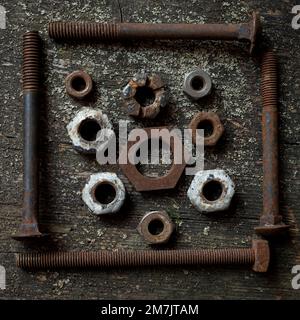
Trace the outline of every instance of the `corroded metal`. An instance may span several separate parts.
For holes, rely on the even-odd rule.
[[[78,22],[51,22],[48,29],[49,35],[52,39],[61,40],[91,41],[100,40],[105,41],[134,39],[135,40],[139,39],[143,40],[152,39],[167,39],[171,40],[182,39],[209,40],[227,40],[250,41],[250,53],[254,49],[257,36],[260,31],[260,19],[258,14],[253,12],[251,21],[247,23],[237,24],[167,24],[158,23],[156,24],[134,23],[100,23]]]
[[[138,231],[145,240],[147,242],[150,244],[159,244],[168,242],[171,236],[175,229],[175,225],[171,219],[168,215],[166,211],[152,211],[145,214],[145,215],[141,220],[137,228]],[[161,231],[160,229],[161,226]]]
[[[194,144],[196,144],[197,136],[197,132],[196,130],[200,128],[202,123],[209,122],[212,128],[212,132],[210,135],[206,136],[204,131],[204,145],[207,146],[215,146],[223,134],[224,132],[224,128],[221,122],[219,117],[216,113],[212,112],[199,112],[194,116],[189,125],[189,129],[193,130],[192,131],[192,140]]]
[[[83,99],[87,97],[91,92],[93,88],[93,82],[91,76],[86,72],[82,70],[76,70],[71,73],[67,76],[65,80],[66,92],[72,97],[76,99]]]
[[[263,240],[253,240],[252,248],[235,248],[213,249],[183,250],[154,250],[120,251],[70,252],[34,253],[16,254],[16,261],[17,266],[24,269],[47,269],[70,268],[104,268],[127,267],[159,266],[168,265],[251,265],[254,272],[267,272],[270,258],[269,246],[267,241]]]
[[[38,219],[39,173],[38,144],[38,125],[39,121],[38,117],[40,105],[40,83],[41,79],[40,75],[41,61],[41,40],[38,32],[32,31],[24,34],[23,39],[23,93],[24,115],[24,145],[23,156],[24,160],[23,175],[23,202],[22,221],[18,233],[12,237],[17,240],[23,240],[29,238],[42,236],[38,224],[37,217]]]
[[[282,222],[282,216],[279,212],[279,190],[278,167],[278,129],[277,90],[277,60],[273,51],[269,51],[264,53],[262,60],[262,75],[261,86],[263,107],[262,114],[262,133],[263,155],[263,211],[260,220],[260,225],[255,228],[256,232],[266,236],[271,235],[275,235],[284,231],[290,227]]]

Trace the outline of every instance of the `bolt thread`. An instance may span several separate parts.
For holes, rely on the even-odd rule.
[[[262,75],[261,86],[263,105],[264,107],[276,110],[277,106],[277,60],[275,55],[273,51],[268,51],[263,54],[262,60]]]
[[[119,38],[119,26],[113,23],[109,24],[105,23],[100,23],[78,22],[53,22],[49,24],[48,31],[50,38],[58,40],[68,39],[71,40],[113,40]]]
[[[23,91],[31,90],[35,91],[39,89],[40,81],[40,64],[41,56],[40,58],[41,40],[37,31],[32,31],[24,34],[23,39]]]
[[[206,265],[241,264],[250,265],[255,263],[255,256],[254,251],[250,248],[236,249],[213,249],[191,250],[178,250],[156,251],[130,251],[112,252],[108,251],[86,252],[61,252],[39,253],[17,254],[16,259],[16,263],[18,267],[26,269],[39,269],[70,268],[99,267],[132,267],[156,265]]]

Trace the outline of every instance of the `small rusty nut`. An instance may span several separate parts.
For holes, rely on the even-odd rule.
[[[164,85],[159,75],[155,74],[149,75],[144,71],[136,74],[129,82],[123,90],[123,96],[126,102],[124,102],[126,110],[129,115],[141,118],[148,118],[152,119],[156,117],[160,111],[160,109],[166,106],[167,102],[167,94],[165,90]]]
[[[234,183],[224,170],[211,170],[199,171],[195,176],[188,190],[187,194],[193,206],[199,211],[204,213],[208,213],[212,212],[221,211],[228,209],[235,191],[235,185]]]
[[[188,95],[191,99],[196,101],[197,100],[201,98],[210,94],[212,87],[212,82],[210,76],[204,71],[198,68],[196,68],[196,69],[192,71],[185,75],[184,83],[183,85],[183,89],[184,93]]]
[[[216,145],[216,144],[222,135],[224,131],[224,128],[217,114],[213,112],[198,112],[194,117],[190,123],[188,128],[192,130],[192,140],[195,145],[197,141],[197,129],[201,129],[204,130],[204,145],[207,146],[212,146]]]
[[[76,99],[83,99],[88,96],[91,92],[93,88],[93,82],[89,74],[88,75],[85,71],[79,70],[77,70],[68,75],[65,80],[65,84],[67,93],[72,97]]]
[[[168,242],[171,236],[175,229],[175,225],[168,215],[165,211],[153,211],[148,213],[143,217],[138,226],[137,229],[140,234],[145,240],[148,244],[159,244]]]
[[[82,193],[82,198],[85,203],[88,207],[91,212],[97,215],[112,213],[118,212],[122,206],[125,200],[126,193],[124,185],[115,173],[105,172],[107,173],[99,173],[91,175],[88,181],[84,187]]]
[[[84,108],[78,112],[71,122],[67,126],[68,133],[72,141],[74,147],[77,151],[85,153],[94,153],[107,143],[114,135],[112,125],[108,119],[107,115],[102,113],[102,111],[98,109]]]

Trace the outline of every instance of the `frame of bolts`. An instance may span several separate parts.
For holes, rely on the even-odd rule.
[[[268,241],[264,240],[253,240],[252,248],[199,249],[195,250],[130,251],[113,253],[108,251],[92,252],[63,252],[28,254],[17,254],[16,260],[17,266],[28,269],[44,268],[95,267],[195,264],[251,264],[254,271],[259,272],[267,272],[270,256]],[[259,16],[253,12],[253,18],[250,23],[237,25],[205,25],[167,24],[162,28],[162,24],[140,24],[128,23],[114,24],[58,22],[49,23],[49,37],[58,40],[68,39],[79,40],[104,40],[108,38],[112,40],[131,38],[152,39],[156,37],[163,39],[204,39],[227,40],[249,40],[251,44],[250,53],[252,53],[260,26]],[[263,172],[263,212],[260,218],[260,225],[254,230],[259,234],[265,236],[279,234],[290,227],[282,223],[282,217],[279,213],[278,196],[278,144],[277,137],[278,133],[277,122],[277,78],[276,59],[273,52],[269,51],[263,55],[262,64],[262,81],[261,85],[263,110],[262,111]],[[37,157],[37,150],[27,150],[30,142],[36,143],[33,128],[36,124],[34,121],[25,126],[24,159],[25,165],[24,178],[25,186],[23,204],[23,221],[18,235],[13,237],[18,240],[23,240],[33,237],[40,237],[41,233],[38,230],[37,215],[38,211],[36,201],[39,192],[34,187],[34,193],[30,195],[30,210],[28,210],[28,198],[26,187],[30,182],[37,187],[36,169],[26,166],[29,156]],[[24,108],[33,112],[33,120],[37,120],[34,107],[36,101],[29,90],[38,91],[35,81],[39,70],[38,58],[39,44],[35,41],[30,41],[31,37],[36,38],[36,33],[31,32],[24,35],[23,61],[23,79],[33,79],[33,88],[23,86],[24,100]],[[32,72],[35,77],[30,77]],[[27,120],[25,113],[25,125]],[[33,178],[33,183],[29,178]]]

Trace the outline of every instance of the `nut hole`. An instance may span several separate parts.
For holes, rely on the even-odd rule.
[[[138,87],[136,92],[135,97],[136,101],[143,107],[145,107],[151,105],[155,100],[155,95],[154,90],[147,86],[142,86],[144,87]]]
[[[84,91],[87,85],[85,79],[79,76],[78,76],[73,79],[72,80],[71,85],[74,90],[78,92],[80,92]]]
[[[95,200],[101,204],[106,204],[106,205],[112,202],[116,197],[116,190],[114,186],[107,182],[104,182],[97,185],[94,191]]]
[[[162,233],[164,229],[164,224],[161,220],[157,219],[153,219],[155,220],[150,221],[148,225],[148,231],[149,231],[151,235],[158,235]]]
[[[209,181],[204,185],[202,189],[202,193],[203,197],[209,201],[217,201],[221,196],[223,192],[223,187],[222,183],[216,180],[212,180],[210,181]]]
[[[191,79],[191,86],[193,90],[198,91],[202,90],[204,86],[204,81],[202,77],[198,76],[197,76]]]
[[[97,133],[101,130],[101,128],[99,124],[96,120],[92,119],[87,119],[81,122],[78,130],[80,135],[84,140],[89,141],[95,141],[97,137]]]
[[[197,129],[205,130],[204,131],[204,137],[210,137],[213,133],[214,129],[214,125],[213,125],[212,121],[211,121],[207,119],[206,120],[200,121],[198,125],[197,124]]]

